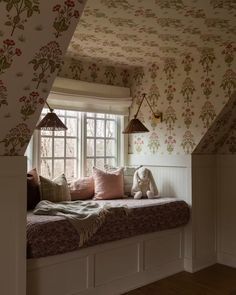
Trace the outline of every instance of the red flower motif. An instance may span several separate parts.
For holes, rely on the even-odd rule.
[[[75,5],[74,1],[70,0],[66,0],[65,2],[65,6],[66,5],[69,7],[74,7]]]
[[[20,98],[19,101],[20,102],[21,102],[25,101],[26,97],[27,96],[24,96]]]
[[[38,97],[39,96],[38,92],[33,91],[33,92],[30,93],[30,96],[34,97]]]
[[[76,18],[80,17],[78,16],[80,15],[78,10],[75,10],[74,13],[74,17]]]
[[[18,56],[20,56],[22,53],[20,49],[18,48],[15,49],[15,54]]]
[[[59,5],[55,5],[53,8],[53,12],[58,11],[60,10],[61,6],[62,5],[57,4]]]
[[[4,44],[8,46],[14,46],[15,44],[15,42],[13,40],[7,39],[3,41]]]

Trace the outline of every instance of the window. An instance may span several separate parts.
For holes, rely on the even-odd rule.
[[[60,118],[66,125],[69,129],[66,131],[41,131],[39,139],[40,143],[39,155],[39,159],[40,173],[46,177],[51,178],[55,177],[55,176],[64,172],[69,179],[78,177],[78,165],[79,155],[78,151],[79,143],[79,135],[80,114],[79,112],[62,110],[56,110],[57,114]],[[44,117],[48,110],[44,109],[42,113],[42,117]]]
[[[120,116],[107,114],[85,113],[75,111],[63,110],[55,110],[56,113],[69,129],[66,131],[43,131],[37,132],[34,146],[34,150],[36,153],[37,165],[40,174],[48,178],[52,178],[64,172],[68,179],[76,178],[82,175],[92,175],[92,167],[95,166],[102,169],[105,164],[114,165],[119,165],[120,123]],[[44,117],[48,110],[44,109],[41,117]]]
[[[117,121],[116,116],[103,114],[86,113],[85,115],[86,129],[85,127],[86,147],[86,175],[91,175],[92,167],[95,166],[99,168],[103,168],[105,164],[113,165],[117,165]]]

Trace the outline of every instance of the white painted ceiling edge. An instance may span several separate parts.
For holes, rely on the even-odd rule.
[[[58,77],[55,80],[50,93],[47,100],[50,106],[54,108],[65,108],[71,110],[76,110],[86,112],[94,112],[115,114],[122,115],[128,115],[130,106],[132,102],[132,98],[130,95],[130,88],[101,84],[88,82]]]

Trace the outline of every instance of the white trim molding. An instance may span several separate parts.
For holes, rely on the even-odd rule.
[[[0,293],[6,295],[26,295],[26,194],[26,165],[27,159],[23,156],[2,156],[0,159],[0,177],[1,195],[0,218],[0,230],[1,234],[0,253]]]

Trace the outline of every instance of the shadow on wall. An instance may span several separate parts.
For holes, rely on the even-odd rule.
[[[157,183],[157,185],[159,192],[160,197],[171,197],[176,198],[177,196],[178,198],[177,193],[170,181],[167,179],[166,178],[160,186]]]

